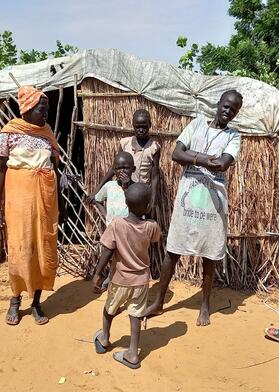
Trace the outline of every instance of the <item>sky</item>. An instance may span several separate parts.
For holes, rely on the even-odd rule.
[[[25,1],[15,0],[0,0],[1,9],[0,18],[0,33],[5,30],[13,31],[14,40],[18,49],[33,49],[49,51],[56,49],[56,39],[83,49],[106,48],[116,48],[123,51],[146,59],[167,61],[172,64],[177,64],[180,57],[183,53],[183,49],[175,46],[178,35],[186,36],[190,45],[193,43],[202,44],[209,42],[218,45],[226,44],[234,30],[234,19],[227,14],[229,0],[90,0],[29,0]]]

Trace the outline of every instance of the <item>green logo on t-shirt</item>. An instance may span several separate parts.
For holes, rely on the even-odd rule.
[[[189,194],[190,203],[192,206],[193,207],[203,209],[207,208],[209,203],[209,192],[207,188],[202,184],[201,184],[192,188]]]

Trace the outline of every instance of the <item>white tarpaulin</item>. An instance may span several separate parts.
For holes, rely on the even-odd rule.
[[[172,65],[159,61],[149,61],[112,49],[97,49],[93,50],[86,50],[72,56],[46,60],[38,63],[8,67],[0,72],[0,98],[6,97],[8,93],[14,93],[18,90],[9,75],[10,71],[21,85],[34,85],[48,91],[56,89],[60,86],[68,87],[73,85],[74,79],[74,74],[78,74],[78,83],[87,77],[93,77],[122,90],[138,92],[146,98],[157,103],[165,106],[176,113],[195,117],[197,114],[201,113],[210,118],[214,114],[217,102],[221,94],[228,89],[237,89],[243,96],[243,106],[241,111],[235,119],[234,124],[240,131],[252,133],[274,133],[279,131],[279,90],[262,82],[244,77],[220,76],[206,76],[202,74],[180,69]],[[51,71],[53,65],[57,73],[53,75]]]

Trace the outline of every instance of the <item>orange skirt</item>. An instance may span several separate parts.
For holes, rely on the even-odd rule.
[[[8,256],[9,274],[11,288],[14,296],[18,296],[23,291],[27,291],[30,297],[33,297],[34,291],[38,289],[45,290],[52,290],[53,288],[58,261],[57,252],[58,218],[58,204],[56,176],[54,170],[44,169],[11,169],[9,168],[6,173],[5,184],[5,217],[7,228]]]

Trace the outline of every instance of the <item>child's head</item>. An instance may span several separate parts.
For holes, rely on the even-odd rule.
[[[130,178],[132,174],[135,170],[134,160],[132,155],[130,153],[122,151],[122,152],[117,153],[114,159],[113,167],[117,180],[121,179],[123,175],[123,174]]]
[[[130,212],[134,213],[136,216],[141,217],[147,213],[151,198],[151,190],[150,186],[147,185],[142,183],[135,183],[131,185],[130,185],[125,194],[126,202]]]
[[[237,115],[242,105],[243,98],[241,94],[235,90],[228,90],[222,94],[219,101],[217,105],[217,110],[216,117],[218,118],[219,122],[225,126]]]
[[[133,119],[133,126],[135,133],[136,138],[140,140],[147,140],[149,137],[149,130],[151,126],[151,119],[150,115],[148,111],[144,109],[139,109],[134,112]]]

